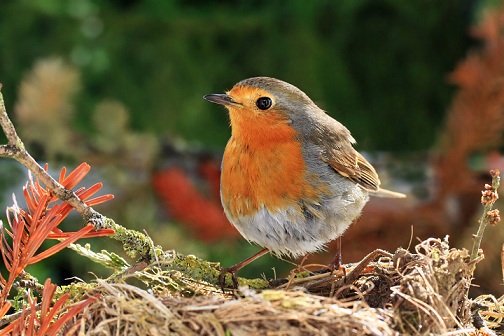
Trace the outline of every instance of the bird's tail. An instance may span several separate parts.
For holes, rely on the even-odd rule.
[[[401,193],[392,191],[385,189],[379,188],[378,190],[374,191],[369,191],[370,196],[372,196],[384,198],[404,198],[407,196],[406,195]]]

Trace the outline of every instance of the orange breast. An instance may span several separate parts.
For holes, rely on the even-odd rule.
[[[262,205],[273,212],[289,206],[299,206],[298,201],[303,198],[318,199],[316,190],[307,180],[305,163],[302,156],[301,145],[295,138],[297,132],[285,122],[273,123],[269,120],[256,120],[245,125],[232,117],[233,135],[225,149],[221,182],[221,189],[223,202],[228,212],[235,217],[255,214]]]

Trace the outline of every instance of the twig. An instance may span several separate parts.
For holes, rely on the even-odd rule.
[[[1,328],[5,326],[18,319],[23,313],[24,312],[23,309],[20,310],[10,315],[6,315],[1,319],[0,320],[0,328]],[[37,303],[35,307],[37,308],[37,309],[41,307],[42,303]]]
[[[504,243],[501,248],[501,264],[502,278],[503,283],[504,281]]]
[[[0,124],[8,140],[8,144],[4,145],[0,145],[0,157],[13,158],[28,169],[45,185],[61,200],[68,203],[80,213],[86,222],[91,222],[94,224],[101,221],[102,215],[98,213],[84,203],[73,191],[66,189],[46,172],[33,158],[26,150],[22,141],[19,137],[12,123],[7,114],[4,102],[3,95],[0,90]]]
[[[96,229],[110,228],[116,232],[110,237],[122,243],[124,248],[128,255],[133,256],[139,256],[144,260],[154,261],[162,252],[162,248],[154,245],[152,241],[148,236],[133,230],[128,230],[117,224],[111,219],[104,216],[96,211],[91,207],[87,205],[72,191],[65,188],[47,173],[34,159],[28,152],[13,125],[7,114],[1,89],[2,85],[0,83],[0,124],[8,140],[8,144],[0,145],[0,157],[13,158],[24,166],[30,171],[57,197],[62,201],[67,203],[80,213],[86,223],[92,223]]]
[[[324,287],[330,284],[331,286],[331,296],[334,294],[335,290],[340,288],[346,284],[351,284],[358,279],[366,268],[373,260],[379,256],[384,257],[392,258],[393,256],[388,252],[380,249],[376,249],[363,258],[357,265],[353,267],[349,273],[334,282],[335,275],[331,273],[326,277],[322,279],[311,281],[302,286],[312,293],[316,288]],[[305,278],[310,280],[313,278]]]
[[[481,201],[484,206],[482,215],[479,221],[479,225],[478,230],[474,238],[472,250],[470,258],[470,262],[473,262],[471,267],[475,268],[476,263],[474,262],[479,256],[480,247],[484,232],[485,229],[488,224],[497,222],[496,218],[498,218],[498,210],[492,210],[493,205],[498,198],[497,190],[500,184],[500,171],[496,169],[497,170],[491,170],[490,173],[492,177],[492,185],[485,185],[485,189],[482,193]]]

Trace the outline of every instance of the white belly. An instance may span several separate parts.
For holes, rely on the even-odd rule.
[[[227,216],[240,233],[248,240],[268,249],[275,254],[296,257],[321,250],[329,242],[340,236],[360,214],[363,207],[368,200],[368,192],[350,181],[344,190],[340,190],[340,195],[324,201],[319,205],[313,206],[317,211],[317,217],[299,210],[299,207],[289,207],[283,210],[272,213],[262,206],[254,215],[235,218],[226,211]]]

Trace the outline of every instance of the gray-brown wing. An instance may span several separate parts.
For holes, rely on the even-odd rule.
[[[349,145],[350,148],[343,150],[341,148],[335,147],[327,149],[323,159],[326,162],[341,175],[346,177],[368,190],[379,190],[380,180],[373,166],[359,153]]]
[[[364,188],[370,190],[379,190],[380,181],[377,173],[373,166],[358,152],[354,148],[352,144],[354,140],[347,128],[335,120],[327,116],[324,126],[319,125],[318,134],[315,140],[322,149],[322,159],[326,162],[336,171],[340,174],[359,184]]]

